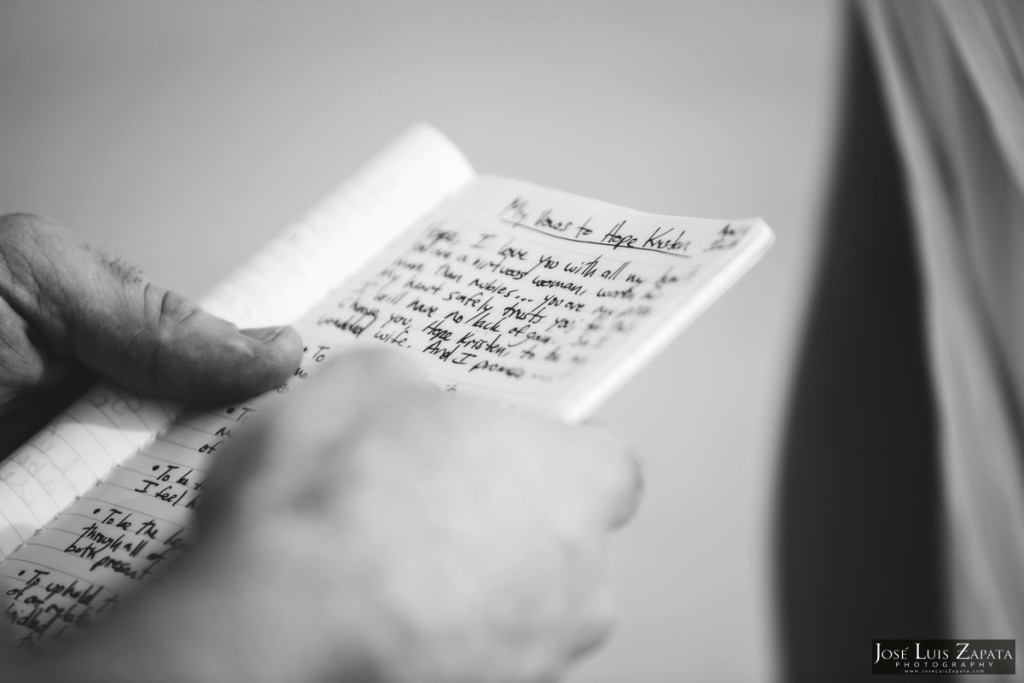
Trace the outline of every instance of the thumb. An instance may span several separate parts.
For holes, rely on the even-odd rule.
[[[266,391],[285,379],[301,361],[302,341],[291,327],[242,331],[230,323],[205,312],[187,298],[148,282],[137,270],[89,249],[61,226],[45,218],[23,214],[0,218],[0,292],[33,328],[51,351],[73,358],[131,390],[174,398],[204,401],[232,401]]]

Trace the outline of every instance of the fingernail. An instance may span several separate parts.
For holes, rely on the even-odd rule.
[[[250,329],[244,329],[239,331],[244,335],[249,337],[266,343],[270,343],[276,340],[289,326],[283,326],[269,327]]]

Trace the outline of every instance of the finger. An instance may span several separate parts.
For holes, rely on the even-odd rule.
[[[65,229],[48,219],[25,214],[0,217],[0,293],[33,328],[50,351],[71,357],[132,390],[175,398],[210,401],[230,401],[250,396],[278,385],[300,363],[302,342],[291,327],[241,332],[232,324],[208,314],[186,298],[148,282],[138,271],[87,248]]]
[[[619,528],[629,522],[636,514],[643,493],[643,476],[641,464],[635,452],[614,432],[594,424],[586,424],[580,428],[588,445],[583,448],[581,457],[591,459],[591,475],[588,482],[601,512],[600,518],[611,529]]]
[[[392,396],[395,390],[418,386],[427,387],[425,383],[418,380],[415,366],[406,354],[375,348],[366,347],[353,349],[335,357],[314,375],[303,389],[309,392],[312,400],[320,401],[326,395],[356,387],[363,393],[371,392],[385,396]],[[365,396],[360,396],[360,403],[365,403]]]
[[[11,402],[37,391],[59,384],[80,366],[67,358],[55,355],[40,347],[34,338],[32,326],[19,315],[4,298],[0,296],[0,410],[5,410]]]
[[[267,417],[275,421],[289,438],[301,438],[311,452],[319,450],[313,444],[327,444],[337,440],[339,435],[349,428],[359,429],[393,411],[396,403],[409,398],[418,390],[428,391],[429,387],[416,376],[413,365],[405,355],[390,351],[367,349],[350,350],[334,358],[296,386],[287,402]],[[396,430],[402,425],[393,425]]]
[[[401,354],[391,351],[357,349],[343,353],[319,367],[289,393],[288,399],[260,412],[257,418],[233,438],[227,449],[219,455],[217,466],[206,480],[204,504],[199,511],[200,528],[208,530],[232,516],[229,501],[234,500],[250,481],[261,479],[268,488],[263,494],[248,497],[251,505],[262,506],[288,501],[287,505],[320,514],[344,481],[353,479],[348,476],[345,439],[359,440],[362,431],[388,419],[390,404],[421,388],[411,362]],[[244,507],[234,513],[236,519],[244,520],[248,509]],[[403,425],[392,422],[389,429],[401,429]]]

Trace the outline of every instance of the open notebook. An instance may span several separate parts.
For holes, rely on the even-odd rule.
[[[445,391],[476,394],[571,421],[582,419],[745,271],[769,247],[773,235],[761,220],[707,220],[651,215],[508,179],[476,176],[460,152],[433,128],[416,126],[378,156],[312,212],[265,247],[200,303],[208,310],[246,328],[293,322],[305,340],[304,361],[287,383],[248,402],[201,411],[171,402],[140,398],[109,384],[96,387],[0,465],[0,575],[6,598],[3,614],[23,647],[65,636],[106,612],[188,545],[190,515],[203,496],[203,482],[218,454],[246,420],[280,399],[334,355],[357,344],[382,344],[414,355],[425,378]]]

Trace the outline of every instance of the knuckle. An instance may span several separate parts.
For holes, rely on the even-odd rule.
[[[143,286],[143,298],[146,320],[158,334],[159,339],[164,340],[173,335],[175,330],[179,325],[186,324],[199,310],[195,304],[185,297],[170,290],[164,289],[147,282]]]
[[[630,465],[630,477],[626,480],[627,484],[624,488],[621,508],[618,515],[613,521],[613,526],[617,527],[628,523],[636,514],[642,500],[645,484],[643,467],[638,456],[632,453],[629,459]]]
[[[142,303],[142,314],[137,321],[138,329],[128,339],[128,354],[142,357],[142,367],[149,367],[153,375],[160,375],[165,369],[164,363],[165,354],[178,352],[178,327],[198,310],[189,300],[173,292],[145,282],[142,287],[141,295]]]
[[[599,484],[596,489],[601,495],[609,513],[609,521],[612,528],[616,528],[628,522],[635,514],[641,500],[644,485],[643,468],[638,456],[619,435],[605,429],[588,425],[583,428],[589,432],[590,446],[588,454],[592,461],[593,475]]]
[[[593,650],[607,641],[614,629],[617,619],[617,609],[612,590],[608,585],[600,586],[585,604],[569,637],[569,643],[570,659],[576,659]]]
[[[170,342],[173,332],[174,323],[169,319],[168,312],[174,308],[173,302],[169,301],[170,293],[147,282],[143,288],[142,294],[143,308],[143,324],[150,329],[151,337],[157,347],[163,347]]]

